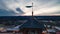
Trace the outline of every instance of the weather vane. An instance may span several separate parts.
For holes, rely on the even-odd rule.
[[[33,2],[32,1],[32,5],[28,6],[25,7],[29,8],[32,8],[32,17],[33,15]]]

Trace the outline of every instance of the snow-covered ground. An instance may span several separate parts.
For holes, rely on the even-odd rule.
[[[60,30],[60,27],[55,26],[55,29]]]

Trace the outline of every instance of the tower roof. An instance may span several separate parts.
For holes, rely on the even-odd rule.
[[[21,26],[21,28],[44,28],[44,24],[39,23],[39,22],[34,19],[32,20],[33,19],[29,19],[28,21]]]

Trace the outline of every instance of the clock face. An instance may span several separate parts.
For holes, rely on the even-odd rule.
[[[44,15],[42,16],[49,15],[47,16],[52,15],[60,15],[60,0],[0,0],[0,16],[31,16],[32,12],[32,8],[26,8],[28,7],[32,7],[32,1],[33,3],[33,11],[35,16],[39,16]]]

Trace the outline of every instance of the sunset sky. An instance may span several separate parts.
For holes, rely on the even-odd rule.
[[[30,16],[32,11],[32,9],[31,8],[27,8],[24,6],[28,6],[32,5],[32,1],[33,3],[33,9],[34,7],[33,11],[34,9],[34,14],[35,16],[48,15],[60,15],[60,0],[0,0],[0,16]]]

